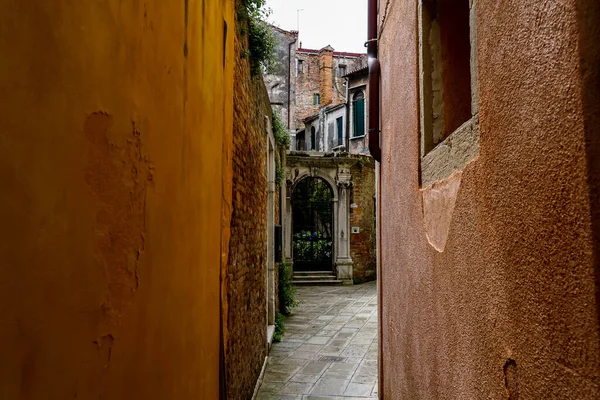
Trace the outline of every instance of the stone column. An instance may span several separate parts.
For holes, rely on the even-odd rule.
[[[269,181],[268,184],[267,225],[267,272],[267,317],[268,325],[275,325],[275,277],[274,246],[274,201],[275,185],[274,181]],[[271,158],[273,153],[271,152]],[[272,157],[270,160],[274,160]]]
[[[275,202],[274,204],[276,184],[275,183],[276,172],[275,153],[275,146],[271,124],[269,117],[265,115],[265,121],[267,128],[267,147],[266,151],[267,167],[266,173],[267,179],[267,268],[266,280],[267,310],[267,325],[275,325],[275,288],[275,256],[274,258],[275,239],[274,235],[275,231]]]
[[[338,228],[336,238],[337,255],[336,260],[336,266],[337,278],[347,284],[353,284],[353,278],[352,274],[353,268],[353,262],[350,253],[349,213],[349,202],[348,189],[352,186],[351,175],[348,168],[343,167],[339,169],[336,181],[338,188],[339,197],[338,208]]]
[[[293,264],[293,249],[292,226],[292,204],[291,200],[292,194],[292,186],[291,173],[288,172],[286,178],[285,202],[284,219],[282,222],[284,233],[284,237],[283,250],[286,263]]]

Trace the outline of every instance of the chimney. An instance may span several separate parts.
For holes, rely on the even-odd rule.
[[[333,53],[334,49],[330,46],[322,48],[319,52],[319,63],[320,85],[320,96],[319,106],[322,107],[332,103],[333,74]]]

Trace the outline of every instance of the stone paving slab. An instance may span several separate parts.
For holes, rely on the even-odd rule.
[[[297,288],[297,298],[300,302],[293,315],[286,320],[286,333],[280,343],[274,343],[271,349],[262,385],[257,396],[258,400],[360,400],[378,398],[377,365],[377,302],[375,282],[358,285],[329,287],[325,286],[302,286]]]

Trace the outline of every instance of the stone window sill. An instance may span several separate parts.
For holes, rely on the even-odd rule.
[[[437,181],[445,179],[449,177],[454,173],[465,168],[468,163],[478,156],[479,152],[479,124],[478,115],[475,115],[449,135],[445,140],[439,143],[429,152],[421,158],[421,187],[424,188]]]
[[[365,138],[367,136],[365,135],[362,135],[358,136],[354,136],[350,138],[350,140],[359,139]]]

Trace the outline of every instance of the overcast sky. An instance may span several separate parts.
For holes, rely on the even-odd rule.
[[[364,44],[366,40],[367,20],[367,0],[267,0],[267,5],[274,11],[268,21],[285,30],[297,30],[297,9],[304,9],[300,13],[300,39],[303,48],[319,49],[330,44],[337,51],[357,52],[366,53]]]

